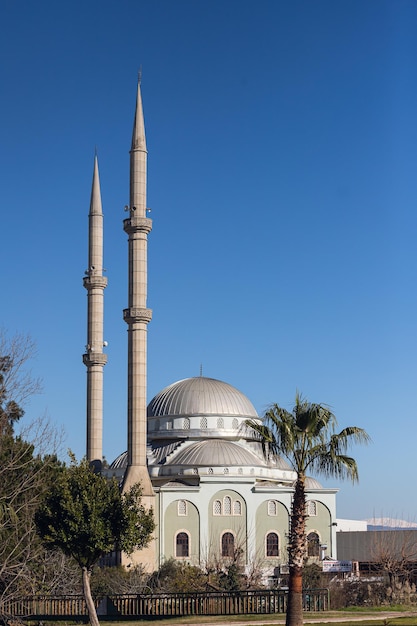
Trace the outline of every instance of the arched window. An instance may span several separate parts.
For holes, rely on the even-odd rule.
[[[213,503],[213,515],[214,515],[218,516],[222,514],[222,508],[221,501],[219,500],[215,500]]]
[[[236,430],[237,428],[238,430],[239,423],[237,419],[235,417],[232,421],[232,428]]]
[[[307,503],[307,515],[311,517],[312,516],[317,516],[317,502],[313,500],[309,500]]]
[[[220,417],[220,418],[217,419],[217,428],[222,429],[224,428],[224,419]]]
[[[187,504],[186,500],[179,500],[178,503],[178,509],[177,507],[178,516],[187,516]]]
[[[231,515],[232,511],[231,503],[231,499],[229,496],[225,496],[223,499],[223,514],[226,515]]]
[[[229,468],[225,467],[223,470],[224,475],[225,474],[229,474]]]
[[[232,533],[230,532],[226,532],[222,535],[221,544],[222,557],[233,557],[234,555],[234,537]]]
[[[266,542],[266,557],[279,557],[279,539],[278,535],[274,532],[267,533]]]
[[[310,532],[307,536],[308,552],[308,556],[311,557],[319,557],[320,555],[320,542],[319,535],[315,532]]]
[[[207,425],[208,425],[206,417],[202,417],[200,420],[200,428],[203,429],[207,429]]]
[[[277,514],[277,502],[274,500],[269,500],[268,503],[268,515],[271,516],[276,516]]]
[[[184,418],[183,423],[183,429],[185,430],[189,430],[190,428],[190,419],[188,418]]]
[[[242,511],[241,501],[237,500],[233,502],[233,515],[237,515],[240,516]]]
[[[180,558],[189,557],[189,537],[188,533],[184,532],[179,532],[176,537],[176,557]]]

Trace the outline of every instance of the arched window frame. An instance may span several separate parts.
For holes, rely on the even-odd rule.
[[[222,504],[221,500],[217,499],[213,501],[213,515],[216,516],[221,516],[223,511]]]
[[[269,531],[265,537],[265,554],[266,558],[279,558],[280,542],[279,534],[275,531]],[[271,552],[276,552],[276,554],[272,554]],[[276,537],[276,542],[275,540]]]
[[[242,514],[242,504],[240,500],[235,500],[233,503],[233,515],[236,516],[241,516]]]
[[[190,533],[186,530],[180,530],[176,532],[174,540],[175,542],[175,559],[185,559],[190,558],[191,548],[191,542]],[[182,540],[186,538],[186,541],[179,543],[180,536]],[[185,554],[179,554],[179,551],[187,553]],[[181,547],[181,550],[178,549]]]
[[[317,506],[317,501],[313,500],[308,500],[307,503],[307,514],[309,517],[313,517],[317,516],[318,512],[317,511],[318,507]]]
[[[223,515],[232,515],[232,500],[230,496],[226,495],[223,499]]]
[[[235,535],[231,530],[227,530],[222,533],[220,541],[221,556],[225,558],[231,558],[234,556],[235,544]]]
[[[307,538],[307,553],[308,557],[320,557],[320,546],[321,542],[320,535],[317,530],[313,530],[308,533]]]
[[[177,512],[178,516],[187,516],[188,514],[188,510],[187,501],[183,499],[179,499],[177,503]]]
[[[278,504],[276,500],[269,500],[268,503],[268,516],[277,516],[278,512]]]

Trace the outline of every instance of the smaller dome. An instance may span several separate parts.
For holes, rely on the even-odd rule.
[[[233,466],[265,466],[265,463],[253,453],[245,448],[229,441],[215,439],[211,440],[199,441],[180,449],[178,453],[174,455],[169,459],[168,464],[176,466]]]
[[[307,476],[305,482],[305,487],[307,490],[310,489],[323,489],[323,487],[319,481],[312,477],[311,476]]]
[[[323,487],[318,480],[310,476],[306,476],[305,479],[305,490],[323,489]],[[293,487],[295,487],[296,483],[296,481],[293,482]]]
[[[114,470],[117,469],[126,469],[127,465],[127,459],[128,455],[127,451],[126,451],[117,456],[116,459],[110,464],[109,468]]]

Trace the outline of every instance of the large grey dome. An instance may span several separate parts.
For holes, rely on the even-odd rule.
[[[150,402],[148,406],[148,417],[165,417],[206,415],[248,417],[257,417],[257,412],[248,398],[234,387],[224,382],[215,379],[203,377],[195,377],[178,381],[161,390]]]

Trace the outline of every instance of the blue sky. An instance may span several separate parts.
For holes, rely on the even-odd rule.
[[[342,425],[354,424],[365,428],[374,440],[371,446],[353,451],[361,469],[359,486],[325,481],[340,488],[338,516],[352,518],[391,516],[417,521],[417,502],[414,496],[416,430],[417,274],[417,3],[406,0],[293,1],[201,0],[40,1],[5,0],[0,4],[1,100],[0,182],[2,291],[0,324],[8,333],[27,332],[38,345],[34,373],[42,378],[44,391],[27,406],[27,419],[46,412],[66,433],[65,445],[81,457],[85,452],[85,369],[81,358],[86,340],[86,293],[81,283],[87,263],[87,228],[94,150],[98,151],[105,222],[105,264],[109,283],[105,293],[105,337],[109,344],[105,378],[104,452],[109,461],[126,448],[126,329],[121,310],[127,306],[127,244],[122,222],[128,197],[129,152],[138,68],[142,66],[142,87],[148,147],[148,200],[154,225],[149,241],[149,305],[155,313],[149,328],[148,398],[173,381],[200,373],[227,381],[245,393],[261,414],[272,401],[290,408],[297,388],[312,401],[330,404]]]

